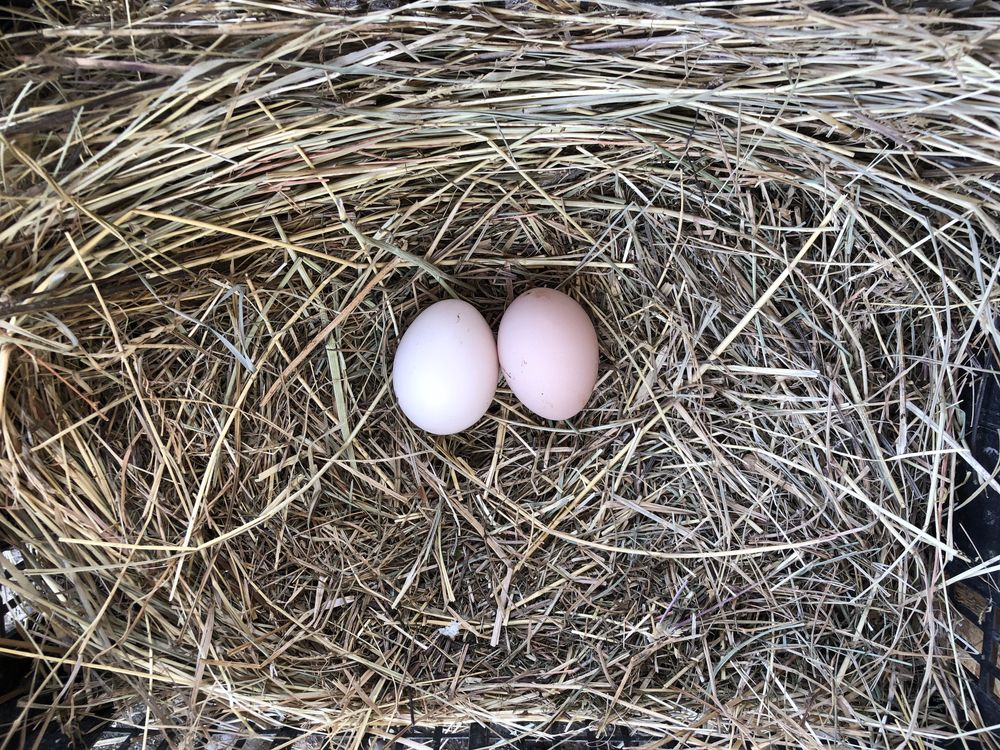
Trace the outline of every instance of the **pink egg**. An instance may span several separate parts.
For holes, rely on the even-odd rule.
[[[554,289],[536,288],[521,295],[509,306],[500,323],[497,343],[499,362],[508,385],[516,397],[530,410],[541,417],[556,420],[568,419],[582,410],[590,398],[597,381],[599,356],[598,341],[594,327],[586,312],[574,299]]]
[[[491,404],[498,382],[498,359],[492,331],[480,313],[468,303],[458,300],[447,300],[434,303],[417,316],[401,338],[395,357],[392,376],[393,386],[401,409],[416,426],[435,434],[449,434],[462,431],[479,421]]]

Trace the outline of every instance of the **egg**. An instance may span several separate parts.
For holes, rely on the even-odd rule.
[[[434,303],[418,315],[402,336],[395,355],[392,376],[393,387],[401,410],[415,425],[428,432],[441,435],[459,432],[470,427],[480,420],[491,404],[498,382],[498,362],[496,346],[491,329],[480,313],[468,303],[458,300],[447,300]]]
[[[550,288],[534,288],[517,297],[503,315],[499,328],[497,344],[500,367],[512,392],[530,410],[543,418],[558,420],[570,419],[584,408],[591,396],[597,381],[599,356],[598,340],[593,324],[585,311],[575,300],[563,293]]]

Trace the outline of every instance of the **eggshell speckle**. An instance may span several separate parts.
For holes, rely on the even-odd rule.
[[[554,289],[536,288],[521,295],[509,306],[500,323],[497,345],[500,365],[508,385],[517,398],[531,411],[544,418],[558,420],[568,419],[582,410],[590,398],[597,381],[599,354],[596,332],[586,312],[574,299]]]
[[[498,359],[492,331],[480,313],[468,303],[458,300],[447,300],[432,304],[415,319],[401,338],[395,357],[392,376],[394,390],[402,411],[418,427],[435,434],[451,434],[471,427],[485,414],[494,396],[498,379]]]

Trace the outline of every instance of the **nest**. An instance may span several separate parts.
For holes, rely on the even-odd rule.
[[[26,557],[21,571],[4,559],[10,585],[35,613],[0,650],[35,660],[22,701],[68,723],[109,703],[145,702],[148,727],[186,727],[176,741],[202,736],[226,721],[360,735],[458,721],[620,723],[704,747],[934,744],[975,714],[953,639],[944,563],[958,557],[949,515],[959,444],[956,402],[975,350],[998,335],[990,320],[998,272],[997,16],[981,6],[944,12],[776,2],[681,5],[431,2],[358,8],[302,1],[279,4],[196,2],[100,4],[26,12],[0,45],[0,148],[2,532]],[[533,286],[559,287],[586,307],[601,338],[601,378],[589,408],[568,423],[539,421],[501,385],[488,416],[464,434],[439,439],[412,428],[395,404],[390,377],[394,347],[406,325],[432,301],[455,296],[473,303],[494,327],[512,297]]]

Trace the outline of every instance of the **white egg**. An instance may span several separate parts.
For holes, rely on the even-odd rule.
[[[418,427],[435,434],[450,434],[464,430],[477,423],[490,406],[496,390],[499,372],[496,346],[492,331],[480,313],[468,303],[458,300],[448,300],[435,303],[419,314],[402,336],[395,357],[392,376],[394,390],[402,411]]]

